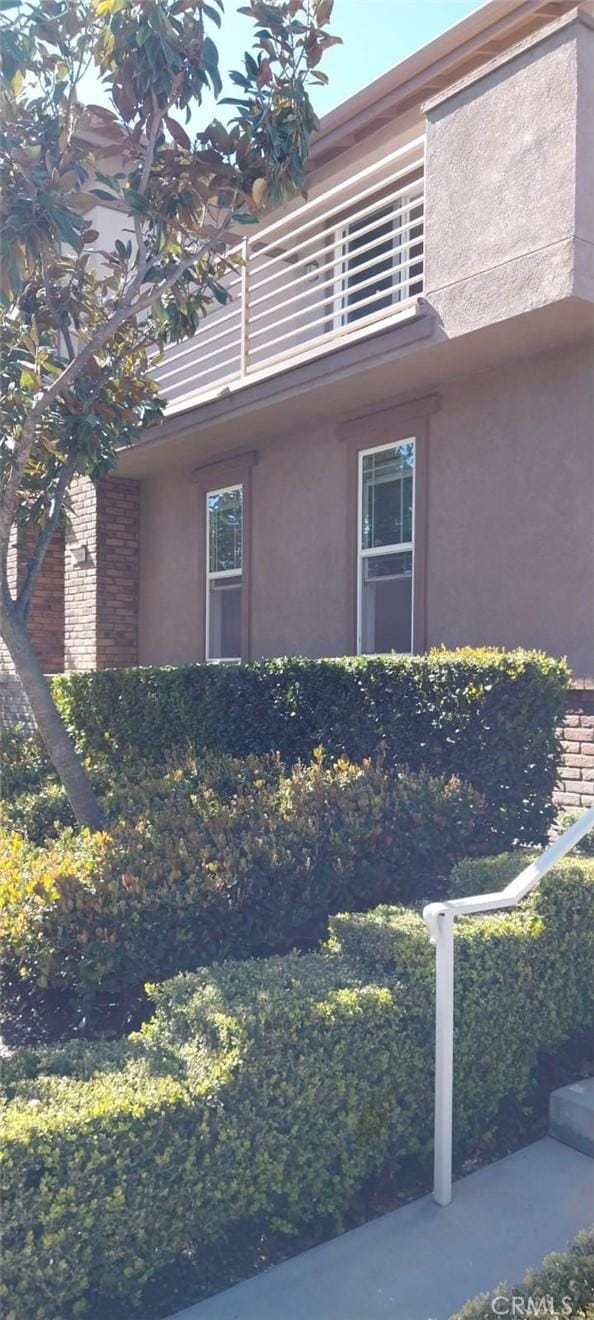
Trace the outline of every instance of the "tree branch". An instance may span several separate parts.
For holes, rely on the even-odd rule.
[[[69,328],[61,323],[61,319],[59,311],[55,303],[51,290],[51,277],[48,269],[46,253],[42,247],[40,256],[47,303],[50,311],[54,319],[58,333],[63,335],[70,361],[73,361],[76,355],[72,339]]]
[[[178,262],[167,278],[157,285],[152,285],[145,295],[139,294],[142,282],[139,271],[131,284],[124,300],[113,314],[98,329],[63,371],[35,400],[24,422],[20,436],[16,443],[13,461],[0,506],[0,562],[4,561],[8,548],[9,537],[24,472],[34,446],[37,423],[52,404],[78,377],[90,359],[106,345],[122,324],[152,305],[180,279],[182,275],[212,249],[230,223],[227,216],[213,237],[203,243],[201,247]]]
[[[151,118],[151,127],[148,136],[141,177],[138,192],[144,196],[147,187],[155,153],[156,143],[161,127],[162,122],[167,110],[160,110],[155,93],[152,90],[151,95],[153,108]]]
[[[165,117],[174,102],[176,94],[182,80],[179,74],[173,83],[172,92],[166,107],[160,109],[154,90],[151,94],[153,109],[151,119],[151,126],[147,140],[142,172],[138,190],[139,194],[145,196],[154,159],[157,139]],[[141,217],[137,215],[133,219],[138,251],[138,269],[143,280],[148,264],[148,258],[145,238],[143,230]]]

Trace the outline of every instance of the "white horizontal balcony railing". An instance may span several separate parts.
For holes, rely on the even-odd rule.
[[[269,225],[259,227],[234,250],[240,267],[224,282],[230,301],[209,311],[195,336],[167,350],[154,372],[171,413],[213,397],[226,388],[241,385],[325,353],[351,339],[365,337],[410,313],[423,289],[424,181],[424,139],[419,137]]]

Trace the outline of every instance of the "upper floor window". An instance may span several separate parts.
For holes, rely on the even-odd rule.
[[[371,654],[392,651],[411,653],[413,644],[414,493],[415,443],[413,438],[393,444],[383,445],[359,453],[358,514],[358,584],[357,601],[359,653]]]
[[[372,204],[337,232],[336,265],[338,273],[335,301],[335,318],[338,325],[349,324],[421,293],[423,285],[423,204],[406,194],[380,206]]]
[[[210,661],[239,661],[241,656],[243,569],[243,486],[240,484],[206,492],[206,520],[207,536],[206,559],[207,564],[206,587],[206,659]]]

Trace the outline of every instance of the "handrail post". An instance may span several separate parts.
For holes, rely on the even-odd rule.
[[[245,236],[242,241],[241,297],[240,328],[240,375],[242,379],[247,374],[249,351],[249,327],[248,320],[249,312],[248,301],[249,297],[248,276],[248,240]]]
[[[432,903],[425,906],[423,916],[431,942],[436,948],[436,1003],[435,1012],[436,1034],[435,1071],[434,1169],[433,1200],[444,1207],[452,1201],[453,1049],[454,1021],[454,917],[515,907],[556,863],[564,857],[594,826],[594,807],[591,807],[532,863],[501,891]]]
[[[436,994],[435,1017],[436,1039],[435,1066],[434,1153],[434,1185],[433,1198],[438,1205],[447,1206],[452,1199],[453,1064],[454,1002],[454,914],[444,909],[437,917],[435,924],[436,970]]]

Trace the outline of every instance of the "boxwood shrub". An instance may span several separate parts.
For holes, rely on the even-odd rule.
[[[190,765],[150,777],[139,767],[109,788],[104,799],[111,822],[101,834],[57,827],[57,837],[39,846],[17,831],[0,832],[0,937],[5,965],[45,987],[63,987],[88,1010],[100,994],[134,995],[148,978],[161,978],[225,957],[284,952],[295,946],[310,947],[325,936],[328,915],[346,907],[369,908],[381,901],[409,901],[442,889],[453,863],[470,850],[486,850],[489,838],[483,802],[477,792],[454,778],[399,773],[377,760],[354,765],[344,758],[327,765],[319,752],[312,762],[286,771],[278,758],[214,758],[205,766]],[[48,790],[41,795],[42,821],[47,829]],[[34,805],[27,799],[35,827],[40,823]]]
[[[498,1096],[518,1096],[528,1089],[538,1050],[548,1040],[552,1049],[574,1033],[594,1025],[594,884],[594,860],[580,857],[562,859],[518,908],[456,921],[456,1097],[458,1130],[477,1137],[489,1106],[484,1090],[486,1076]],[[330,922],[334,942],[359,964],[363,975],[395,976],[402,964],[403,923],[399,912],[387,905],[373,912],[338,915]],[[463,861],[453,868],[450,896],[493,891],[504,887],[532,857],[523,853]],[[516,1021],[516,1012],[522,1014],[522,1029]]]
[[[544,841],[553,815],[551,800],[557,777],[560,746],[556,731],[562,717],[569,672],[565,663],[538,653],[489,649],[437,650],[418,657],[392,656],[314,660],[280,659],[235,666],[194,665],[177,668],[118,669],[58,676],[52,680],[53,694],[81,750],[87,754],[158,761],[188,745],[197,753],[205,748],[238,756],[276,752],[289,764],[309,759],[315,747],[322,744],[331,757],[345,755],[356,762],[374,753],[382,742],[388,759],[398,764],[459,777],[475,786],[485,797],[497,836],[495,848],[509,847],[517,839],[532,842]]]
[[[432,1124],[433,1011],[433,954],[420,917],[408,909],[334,918],[331,946],[324,952],[226,963],[154,987],[155,1015],[140,1033],[118,1043],[72,1043],[60,1049],[22,1052],[3,1069],[6,1104],[2,1166],[5,1232],[3,1284],[5,1320],[80,1315],[91,1298],[102,1315],[111,1314],[117,1297],[141,1304],[142,1289],[158,1269],[192,1246],[236,1241],[245,1228],[282,1233],[335,1230],[362,1181],[381,1167],[430,1152]],[[458,923],[455,1129],[457,1150],[467,1153],[493,1122],[503,1100],[523,1101],[534,1077],[538,1050],[552,1050],[592,1021],[594,989],[592,982],[594,866],[583,858],[570,877],[560,868],[517,911]],[[571,943],[573,972],[570,977],[566,949]]]
[[[520,1316],[546,1316],[550,1320],[565,1320],[569,1317],[594,1320],[594,1226],[577,1235],[568,1252],[548,1254],[539,1268],[528,1270],[520,1284],[501,1283],[489,1294],[483,1294],[466,1303],[450,1320],[492,1320],[497,1313]]]

